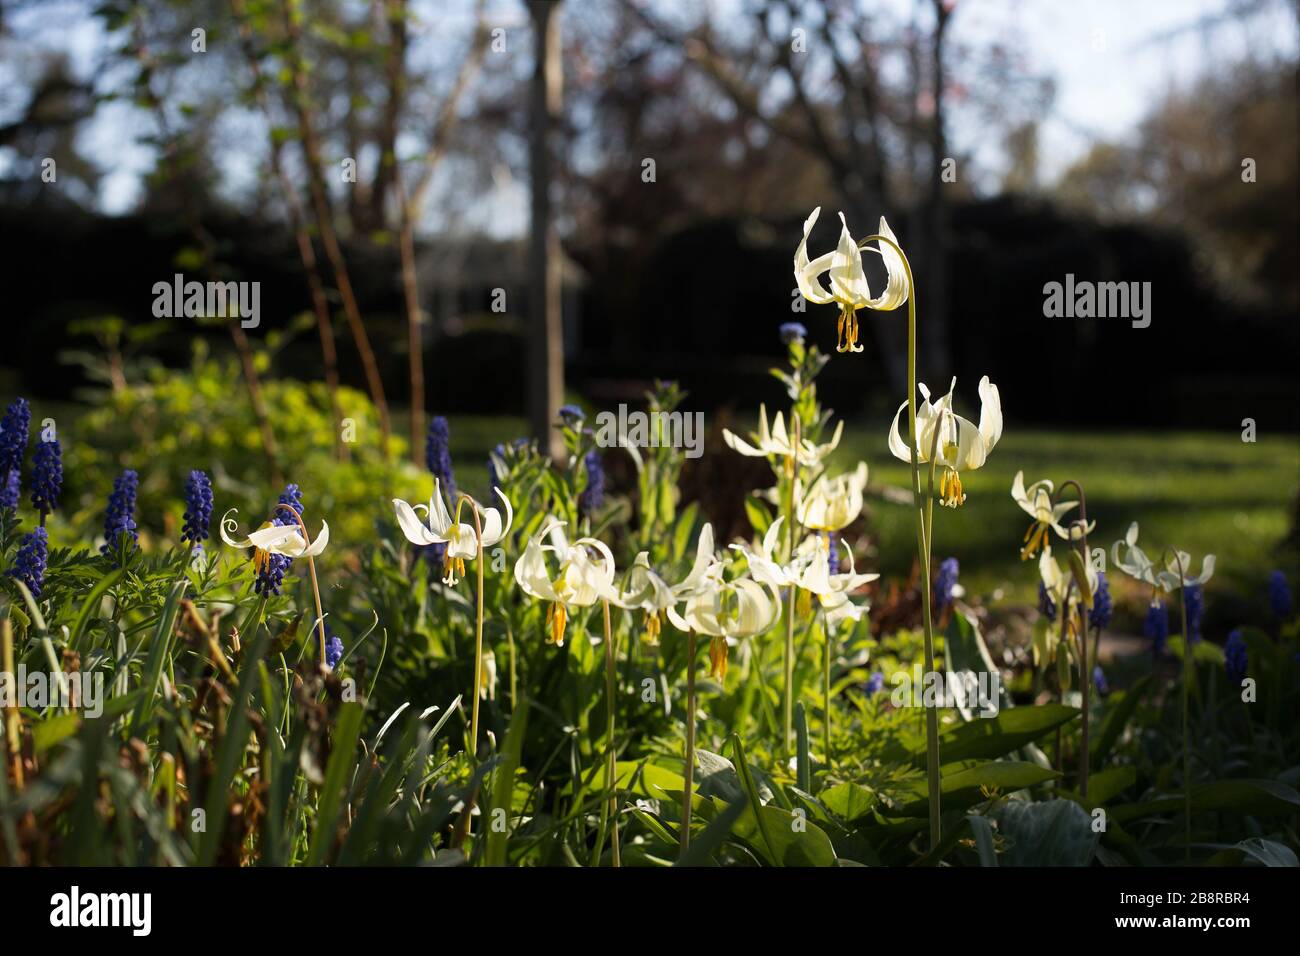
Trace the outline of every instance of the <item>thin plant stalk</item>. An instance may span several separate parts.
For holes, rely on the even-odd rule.
[[[927,673],[932,673],[934,664],[934,639],[930,608],[930,543],[921,496],[920,474],[917,450],[916,403],[917,381],[916,367],[917,335],[915,282],[908,258],[896,241],[877,233],[864,239],[859,244],[860,249],[872,241],[887,244],[897,252],[904,267],[908,283],[908,428],[912,488],[916,521],[918,556],[921,566],[925,664]],[[937,849],[940,835],[940,781],[937,712],[927,716],[927,770],[930,840],[930,850]]]
[[[783,749],[788,757],[793,751],[793,687],[794,665],[794,616],[798,587],[791,583],[788,594],[783,664]],[[798,455],[801,439],[801,421],[797,413],[792,408],[790,437],[792,453],[787,459],[787,475],[789,484],[786,504],[787,548],[786,558],[789,562],[794,556],[796,536],[795,521],[795,491],[799,473]]]
[[[21,790],[24,785],[24,777],[21,750],[21,715],[16,703],[17,694],[4,712],[6,736],[12,767],[15,790]],[[13,634],[11,619],[7,616],[0,620],[0,662],[7,674],[15,674],[14,661]]]
[[[832,715],[832,685],[831,681],[832,641],[833,634],[831,626],[823,612],[823,627],[825,634],[825,647],[823,667],[823,676],[825,707],[823,734],[824,738],[823,744],[827,769],[831,767]]]
[[[1090,696],[1092,679],[1089,664],[1088,633],[1089,614],[1080,613],[1080,676],[1081,698],[1081,747],[1079,767],[1079,792],[1082,797],[1087,797],[1090,768]],[[1087,520],[1086,497],[1082,486],[1077,480],[1071,479],[1062,484],[1061,491],[1072,485],[1077,492],[1080,504],[1079,523],[1081,534],[1079,545],[1086,569],[1090,556],[1087,539]]]
[[[308,553],[307,558],[319,630],[319,647],[320,660],[323,665],[326,660],[326,638],[325,621],[313,556]],[[302,534],[305,548],[310,546],[311,542],[307,529],[301,517],[293,507],[287,504],[278,503],[275,510],[285,510],[292,514]]]
[[[477,758],[480,693],[482,682],[483,636],[484,608],[484,563],[481,521],[478,505],[470,495],[462,494],[459,502],[469,501],[474,519],[477,547],[476,641],[474,677],[471,712],[470,746],[472,760]]]
[[[684,781],[684,804],[680,835],[680,849],[679,858],[684,857],[689,847],[693,802],[693,787],[695,752],[696,683],[695,678],[696,635],[693,630],[688,632],[687,657],[687,703]]]
[[[618,818],[618,796],[616,772],[615,718],[616,694],[615,654],[611,624],[609,601],[602,601],[603,607],[605,650],[607,715],[606,728],[606,752],[607,780],[610,791],[607,808],[610,824],[612,863],[615,868],[621,866]]]
[[[1190,680],[1193,672],[1191,630],[1187,612],[1187,604],[1185,596],[1186,584],[1186,574],[1181,555],[1176,549],[1172,549],[1178,563],[1179,581],[1179,591],[1183,622],[1182,729],[1183,736],[1182,749],[1185,832],[1185,864],[1191,864],[1191,785],[1189,752],[1190,722]]]

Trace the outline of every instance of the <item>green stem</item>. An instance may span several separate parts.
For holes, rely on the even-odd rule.
[[[832,629],[823,612],[823,626],[825,633],[825,647],[823,673],[825,709],[823,730],[824,738],[824,750],[826,765],[829,771],[831,763],[832,719],[832,689],[831,674],[832,652]]]
[[[783,703],[783,748],[787,759],[793,752],[793,686],[794,664],[794,614],[797,589],[791,585],[786,610],[786,629],[783,664],[784,678]],[[787,528],[786,562],[793,560],[796,539],[795,516],[795,490],[799,475],[798,452],[801,440],[801,421],[796,410],[791,408],[791,443],[792,453],[788,458],[787,478],[788,482],[785,517]]]
[[[693,786],[695,750],[696,689],[695,680],[696,635],[693,630],[688,633],[687,662],[687,700],[684,787],[684,802],[680,835],[680,849],[679,858],[684,857],[689,847],[690,833],[693,805]]]
[[[610,793],[607,808],[610,824],[612,861],[614,867],[621,867],[618,819],[618,806],[616,768],[615,723],[616,694],[615,651],[613,644],[609,602],[603,601],[605,647],[607,720],[606,725],[607,782]]]

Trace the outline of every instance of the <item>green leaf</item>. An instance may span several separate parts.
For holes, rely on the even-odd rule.
[[[940,736],[940,753],[945,763],[972,759],[989,759],[1002,756],[1038,739],[1078,716],[1078,709],[1058,704],[1048,704],[1003,710],[996,717],[975,719]],[[925,756],[923,751],[915,759],[923,766]]]
[[[1247,855],[1258,861],[1267,867],[1295,867],[1300,866],[1296,853],[1286,846],[1277,842],[1259,838],[1251,838],[1237,843],[1237,848]]]
[[[978,815],[971,815],[967,817],[974,838],[981,867],[999,867],[991,824],[986,817]]]
[[[1037,803],[1022,801],[1005,801],[996,812],[1000,831],[1009,843],[1002,859],[1004,864],[1011,866],[1087,866],[1092,859],[1101,834],[1093,831],[1090,814],[1073,800],[1059,798]]]
[[[1191,791],[1192,812],[1218,811],[1287,816],[1300,811],[1300,795],[1294,788],[1276,781],[1256,779],[1228,779],[1194,786]],[[1109,816],[1121,823],[1148,816],[1182,812],[1184,799],[1181,794],[1115,807],[1109,811]]]
[[[766,532],[772,523],[773,517],[764,503],[752,495],[747,495],[744,505],[746,514],[757,537],[761,538]]]
[[[1059,778],[1060,774],[1028,762],[1014,761],[993,761],[972,766],[950,765],[941,768],[941,794],[944,806],[957,808],[973,805],[987,798],[984,793],[996,792],[1003,795]],[[894,815],[914,816],[927,814],[926,782],[924,778],[915,778],[908,783]]]
[[[490,866],[503,866],[506,862],[506,854],[509,837],[509,821],[512,811],[512,797],[516,772],[519,766],[528,716],[528,698],[523,697],[511,717],[502,751],[500,765],[495,772],[492,790],[488,805],[488,829],[486,863]],[[492,824],[498,810],[504,811],[508,826],[498,831]]]
[[[81,723],[81,716],[77,713],[73,712],[54,716],[42,721],[34,726],[32,731],[34,748],[37,754],[43,754],[63,740],[76,733]]]
[[[1107,707],[1099,729],[1091,744],[1090,761],[1093,766],[1100,767],[1121,735],[1151,684],[1152,676],[1148,673],[1137,680],[1123,695],[1114,694],[1107,700]]]
[[[879,802],[877,795],[861,785],[850,782],[845,782],[832,787],[822,792],[819,796],[820,801],[826,809],[841,819],[851,824],[870,816]]]
[[[343,792],[349,773],[355,766],[355,756],[364,709],[360,702],[342,703],[331,743],[331,751],[319,799],[317,815],[306,862],[308,866],[317,866],[323,863],[334,842],[339,811],[343,800]]]

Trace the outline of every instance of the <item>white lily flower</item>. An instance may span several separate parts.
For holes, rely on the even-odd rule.
[[[622,606],[619,595],[613,584],[615,573],[615,559],[606,544],[594,538],[584,537],[569,543],[563,531],[564,522],[549,520],[527,544],[514,569],[515,582],[530,597],[551,602],[547,614],[548,642],[562,647],[566,628],[569,608],[590,606],[599,601],[607,601]],[[554,577],[547,570],[546,552],[551,553],[558,565]],[[600,560],[594,561],[590,552],[595,550]],[[550,544],[541,544],[548,537]]]
[[[803,234],[794,256],[794,273],[799,290],[806,299],[816,304],[837,303],[840,308],[837,350],[859,352],[864,348],[858,344],[857,309],[867,308],[879,311],[891,311],[906,302],[909,292],[904,263],[897,251],[887,243],[877,243],[882,248],[868,247],[868,251],[881,255],[887,271],[887,287],[881,295],[872,297],[862,264],[861,250],[849,232],[844,215],[840,213],[842,228],[837,249],[810,261],[807,252],[808,237],[820,214],[818,206],[804,223]],[[896,242],[896,238],[885,219],[881,216],[878,233]],[[829,291],[821,282],[822,273],[829,273],[830,286]]]
[[[832,479],[824,475],[816,481],[806,495],[800,499],[797,513],[800,524],[807,528],[825,532],[842,530],[858,518],[863,506],[863,496],[868,480],[868,468],[865,462],[860,462],[853,472],[842,474]]]
[[[428,506],[418,504],[413,506],[401,499],[392,499],[398,524],[408,540],[418,545],[445,544],[443,583],[453,587],[465,572],[464,561],[478,556],[479,542],[475,526],[472,522],[454,521],[447,508],[440,490],[440,482],[435,477],[435,490]],[[501,541],[509,531],[513,520],[512,505],[500,489],[493,489],[505,508],[505,520],[497,508],[485,508],[475,503],[482,528],[482,545],[485,549]],[[423,523],[415,512],[420,508],[426,513],[428,524]]]
[[[1177,551],[1166,560],[1166,571],[1157,571],[1155,565],[1142,549],[1137,546],[1139,527],[1137,522],[1132,522],[1123,540],[1115,542],[1112,549],[1112,559],[1120,569],[1130,576],[1171,593],[1181,587],[1204,584],[1212,577],[1215,565],[1215,555],[1207,554],[1203,559],[1201,575],[1190,577],[1191,557],[1187,552]],[[1121,558],[1121,546],[1124,550]]]
[[[1058,608],[1067,600],[1072,607],[1083,599],[1073,575],[1062,568],[1053,555],[1050,545],[1045,545],[1039,559],[1040,578],[1048,596]],[[1084,561],[1090,592],[1089,597],[1095,595],[1098,585],[1098,575],[1090,561]]]
[[[795,456],[796,450],[793,440],[787,432],[782,413],[778,410],[769,431],[765,407],[761,403],[760,408],[758,431],[750,436],[754,444],[747,443],[728,429],[724,429],[723,436],[727,446],[747,457],[761,457],[776,456],[788,459]],[[842,435],[843,423],[841,419],[829,443],[818,445],[807,439],[800,440],[798,448],[798,460],[801,465],[816,467],[838,444]]]
[[[780,563],[775,554],[780,538],[780,530],[785,516],[779,516],[769,527],[761,543],[752,551],[740,544],[729,545],[732,549],[740,552],[746,559],[751,576],[763,586],[779,589],[793,584],[793,574],[789,567]]]
[[[775,620],[780,601],[774,592],[770,595],[758,584],[746,577],[729,582],[716,578],[706,578],[705,584],[686,600],[684,612],[679,615],[675,608],[668,609],[668,615],[674,626],[683,631],[692,631],[710,636],[710,674],[725,680],[729,640],[738,640],[758,634],[768,629]]]
[[[1077,505],[1077,500],[1053,504],[1054,484],[1046,479],[1035,482],[1028,487],[1024,486],[1023,471],[1015,475],[1011,492],[1013,498],[1021,508],[1034,519],[1024,538],[1025,543],[1020,552],[1022,560],[1027,560],[1035,555],[1039,548],[1046,545],[1048,538],[1048,529],[1054,530],[1061,538],[1068,540],[1078,540],[1095,529],[1095,522],[1090,522],[1086,528],[1079,522],[1073,523],[1068,530],[1060,524],[1060,519]]]
[[[985,375],[980,381],[978,391],[982,399],[979,426],[952,411],[952,399],[955,377],[947,395],[932,404],[929,390],[922,382],[917,385],[925,401],[917,408],[916,423],[917,462],[929,463],[933,449],[936,466],[942,469],[939,492],[941,505],[956,507],[965,501],[959,472],[980,468],[1001,436],[1003,422],[998,388]],[[889,436],[889,448],[896,458],[906,462],[911,462],[910,448],[900,435],[900,421],[909,404],[904,401],[896,414]]]
[[[322,520],[321,530],[308,546],[297,523],[286,525],[274,525],[268,522],[242,539],[231,538],[231,534],[238,534],[238,522],[232,515],[237,515],[237,509],[231,509],[223,515],[220,525],[220,534],[226,545],[241,549],[252,547],[255,551],[253,559],[255,569],[259,574],[272,554],[291,558],[314,557],[323,552],[329,540],[328,524]]]
[[[651,643],[657,642],[661,627],[661,615],[701,587],[712,570],[718,566],[714,550],[714,539],[711,524],[705,523],[701,530],[697,545],[696,557],[691,570],[683,580],[675,585],[670,585],[651,567],[648,552],[639,552],[626,576],[626,587],[620,592],[618,604],[629,610],[643,610],[646,615],[645,638]]]
[[[841,539],[840,544],[844,549],[848,562],[848,572],[830,573],[828,543],[823,535],[808,537],[799,549],[799,557],[794,570],[794,584],[816,596],[826,615],[827,623],[832,626],[846,619],[858,621],[869,608],[869,604],[854,604],[848,596],[866,584],[879,579],[880,575],[876,573],[858,574],[856,570],[851,547]]]

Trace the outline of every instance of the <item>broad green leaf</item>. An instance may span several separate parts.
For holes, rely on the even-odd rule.
[[[1002,857],[1003,864],[1009,866],[1087,866],[1092,860],[1100,834],[1094,831],[1090,814],[1073,800],[1054,799],[1041,802],[1007,801],[1000,806],[997,812],[1000,833],[1007,839],[1007,847]]]

